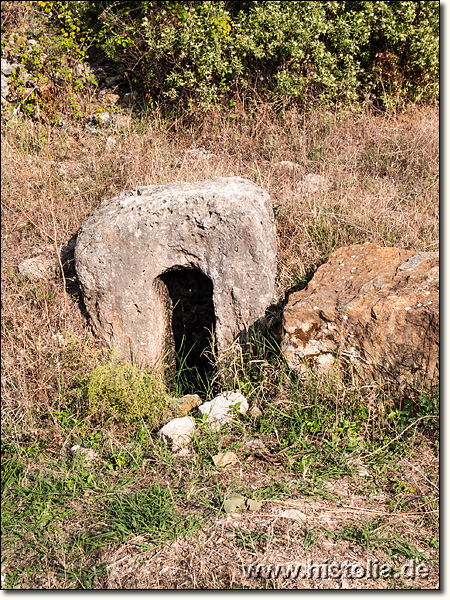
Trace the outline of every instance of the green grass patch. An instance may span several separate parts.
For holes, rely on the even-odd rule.
[[[199,518],[188,514],[184,515],[176,510],[177,505],[180,511],[181,496],[156,482],[144,490],[134,493],[122,493],[109,502],[106,511],[105,520],[108,524],[106,529],[97,537],[104,542],[121,542],[132,536],[140,536],[144,535],[146,540],[145,545],[155,546],[187,535],[197,528],[199,524]]]

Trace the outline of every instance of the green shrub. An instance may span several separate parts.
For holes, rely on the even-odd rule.
[[[97,37],[97,43],[107,56],[121,64],[146,91],[148,99],[169,102],[180,107],[208,107],[238,99],[259,97],[284,103],[319,101],[326,104],[350,104],[368,97],[384,106],[418,100],[434,100],[438,93],[439,49],[439,1],[369,1],[292,1],[288,2],[276,1],[227,2],[223,1],[179,2],[66,2],[70,7],[77,26]]]
[[[25,114],[55,122],[61,114],[68,115],[79,115],[82,111],[79,101],[78,92],[96,84],[93,76],[84,71],[81,66],[86,57],[88,43],[82,37],[79,26],[75,24],[72,13],[67,2],[13,2],[2,2],[2,10],[9,14],[10,19],[2,19],[2,51],[8,54],[19,66],[15,68],[9,81],[11,87],[10,96],[20,107]],[[14,24],[13,15],[19,12],[22,19]],[[49,19],[53,12],[55,18]]]
[[[155,101],[183,110],[235,105],[237,101],[271,100],[281,107],[293,102],[306,106],[318,102],[327,105],[351,105],[366,98],[384,107],[396,107],[410,101],[433,101],[438,97],[439,75],[439,1],[296,1],[249,1],[245,2],[209,1],[173,2],[154,0],[150,1],[103,1],[92,3],[77,1],[4,2],[1,9],[7,12],[13,4],[27,5],[33,14],[36,43],[31,49],[25,35],[15,32],[13,41],[24,65],[34,73],[36,90],[30,99],[45,107],[48,103],[49,88],[74,104],[77,87],[83,84],[74,67],[86,57],[88,48],[94,46],[115,62],[144,93],[150,105]],[[3,32],[3,44],[7,44],[9,32]],[[26,105],[32,110],[28,95]]]
[[[164,418],[168,411],[169,397],[161,375],[155,370],[142,370],[135,365],[127,364],[113,357],[106,364],[99,366],[93,370],[87,379],[86,386],[87,399],[90,413],[100,420],[112,416],[122,421],[127,421],[139,418],[145,418],[151,425],[156,427]]]

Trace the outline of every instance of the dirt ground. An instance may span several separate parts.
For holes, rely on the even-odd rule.
[[[108,561],[106,589],[402,589],[439,589],[438,550],[425,549],[426,541],[437,535],[429,520],[429,507],[420,505],[408,510],[394,511],[388,507],[389,489],[375,496],[363,493],[365,477],[356,486],[362,493],[355,495],[355,478],[344,477],[325,485],[325,499],[318,494],[289,499],[266,501],[258,512],[223,514],[191,537],[153,550],[145,549],[146,536],[136,537],[104,557]],[[429,450],[424,449],[414,458],[404,459],[399,466],[403,480],[415,493],[430,494],[437,485],[430,481],[430,475],[438,472],[438,461]],[[245,474],[238,464],[222,473],[223,478],[238,478],[247,490],[273,484],[274,479],[256,461],[251,473]],[[406,557],[407,548],[401,546],[402,540],[411,540],[421,555]],[[369,531],[365,541],[364,534],[358,539],[357,532]],[[278,479],[286,481],[293,475],[281,475]],[[280,514],[288,510],[295,511],[286,516]],[[277,575],[276,566],[282,567]]]

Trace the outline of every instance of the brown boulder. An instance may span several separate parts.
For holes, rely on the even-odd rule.
[[[338,358],[341,364],[352,364],[364,380],[426,380],[428,384],[436,385],[439,378],[439,253],[416,252],[366,243],[367,244],[340,248],[331,255],[327,263],[319,268],[307,288],[291,295],[283,315],[284,336],[283,351],[290,367],[299,371],[307,365],[325,373]]]

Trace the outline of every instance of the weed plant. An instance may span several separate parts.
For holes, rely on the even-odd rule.
[[[158,425],[167,415],[167,409],[169,396],[161,373],[156,370],[145,369],[141,370],[136,364],[127,364],[112,356],[107,363],[99,366],[90,373],[86,381],[86,398],[88,405],[89,413],[101,422],[111,416],[123,421],[129,421],[133,419],[145,418],[152,428]]]

